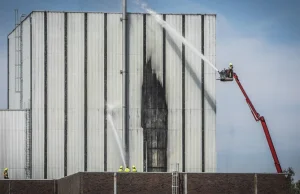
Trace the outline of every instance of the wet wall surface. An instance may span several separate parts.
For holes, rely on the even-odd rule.
[[[0,193],[3,194],[61,194],[96,194],[100,193],[107,194],[113,194],[115,190],[119,194],[158,194],[172,194],[172,173],[116,173],[116,177],[113,173],[76,173],[76,174],[57,180],[0,180]],[[256,174],[246,174],[224,173],[178,173],[178,194],[184,193],[193,194],[199,193],[212,194],[222,194],[226,193],[235,194],[255,194],[255,190],[257,193],[270,194],[288,194],[289,192],[288,182],[284,174]]]
[[[167,140],[168,130],[167,132],[168,124],[168,110],[166,101],[165,90],[160,82],[157,78],[157,76],[152,67],[152,62],[150,58],[145,65],[143,69],[142,102],[141,107],[142,115],[142,119],[141,121],[144,132],[144,151],[147,162],[147,172],[167,172]]]

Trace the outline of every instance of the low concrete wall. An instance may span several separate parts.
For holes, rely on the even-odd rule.
[[[210,174],[188,174],[187,177],[187,190],[189,194],[195,194],[201,192],[209,194],[212,193],[216,194],[227,193],[233,193],[254,194],[254,175],[252,174],[212,174],[208,173]]]
[[[117,176],[117,193],[120,194],[126,193],[135,194],[147,193],[148,194],[172,194],[172,177],[171,173],[118,173]]]
[[[258,193],[269,194],[289,194],[289,189],[288,182],[284,174],[252,174],[230,173],[227,174],[223,173],[207,173],[202,174],[196,173],[187,174],[187,193],[192,194],[201,192],[209,194],[235,193],[252,194]]]
[[[81,194],[85,193],[96,194],[102,193],[105,194],[114,194],[114,173],[81,173]],[[63,194],[65,193],[60,193]]]
[[[0,194],[21,194],[25,193],[38,194],[94,194],[98,193],[113,194],[116,192],[118,194],[158,194],[172,194],[172,173],[100,173],[79,173],[57,180],[0,180]],[[178,193],[183,194],[194,194],[198,193],[213,194],[235,193],[252,194],[258,193],[271,194],[288,194],[289,189],[287,180],[283,174],[256,174],[214,173],[178,173]]]
[[[241,193],[245,194],[250,193],[254,194],[254,175],[252,174],[188,174],[187,177],[188,181],[187,182],[187,190],[189,194],[195,194],[200,192],[207,193],[214,193],[218,194],[225,193]]]
[[[57,181],[57,184],[58,190],[57,194],[72,194],[93,193],[97,193],[114,194],[114,173],[84,173],[80,172],[70,176],[65,177]]]
[[[80,188],[81,190],[81,184],[80,173],[76,173],[76,174],[71,175],[58,180],[57,181],[58,194],[79,194],[81,193]]]
[[[289,194],[289,188],[287,180],[284,175],[276,174],[257,174],[257,185],[258,191],[257,193],[269,194],[278,193],[285,193]]]
[[[56,194],[57,192],[56,184],[56,180],[0,180],[0,193],[3,194],[52,194]]]

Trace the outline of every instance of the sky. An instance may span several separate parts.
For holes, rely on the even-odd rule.
[[[231,0],[144,0],[150,8],[160,13],[210,13],[217,14],[217,68],[221,69],[226,68],[231,61],[235,70],[258,112],[265,117],[283,170],[292,166],[296,174],[295,178],[300,179],[300,117],[300,88],[297,83],[300,70],[300,22],[298,15],[300,4],[300,0],[253,0],[249,1]],[[216,86],[217,100],[217,172],[277,172],[264,134],[260,123],[256,123],[244,98],[235,82],[225,83],[217,82]],[[121,0],[28,0],[24,1],[10,0],[0,0],[0,9],[0,108],[5,109],[7,105],[7,36],[14,26],[14,9],[18,8],[20,13],[28,14],[34,10],[96,11],[109,12],[121,12]],[[128,12],[139,12],[143,11],[130,0],[128,0]]]

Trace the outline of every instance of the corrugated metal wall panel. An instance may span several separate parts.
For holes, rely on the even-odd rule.
[[[165,68],[164,60],[165,42],[165,36],[161,27],[152,16],[146,14],[146,56],[143,69],[142,102],[142,125],[144,132],[144,152],[146,152],[144,156],[147,162],[146,165],[148,172],[167,171],[167,140],[168,114],[165,90],[165,78],[164,74]],[[162,15],[158,15],[159,17],[163,17]]]
[[[32,95],[32,138],[32,164],[33,168],[32,173],[32,178],[37,179],[44,178],[44,116],[44,12],[34,12],[32,16],[32,37],[34,37],[32,41]]]
[[[162,85],[163,86],[164,85],[163,74],[163,29],[156,21],[152,16],[148,15],[146,17],[146,58],[147,62],[150,58],[151,60],[152,68],[156,74],[157,78]],[[158,16],[162,17],[162,14]]]
[[[1,170],[7,167],[10,179],[25,179],[25,142],[26,120],[26,111],[18,110],[0,110],[0,132],[1,136],[0,138],[1,142],[0,155],[1,155],[0,166]],[[3,179],[3,176],[0,177]]]
[[[128,36],[130,41],[128,50],[129,72],[129,109],[129,116],[130,114],[129,127],[130,131],[129,132],[129,140],[130,166],[135,165],[138,171],[143,171],[143,130],[141,126],[141,92],[143,76],[143,14],[129,14],[128,17]]]
[[[205,97],[205,153],[205,172],[216,172],[216,98],[215,85],[216,73],[214,69],[207,64],[206,64],[204,72],[205,73],[204,78],[205,76],[204,85],[205,89],[204,93]],[[205,56],[215,65],[216,51],[216,47],[215,16],[207,15],[205,16],[204,31],[205,29],[204,36],[205,45],[204,52]]]
[[[22,23],[23,27],[22,40],[23,44],[22,49],[23,62],[22,66],[23,70],[23,98],[22,102],[23,104],[22,108],[25,109],[29,109],[30,107],[30,72],[31,63],[30,48],[31,44],[30,39],[30,18],[28,18]]]
[[[179,163],[179,169],[181,172],[182,166],[182,43],[174,38],[168,33],[166,33],[166,90],[168,110],[168,168],[169,170],[174,163]],[[182,34],[182,15],[166,15],[166,21],[180,34]]]
[[[180,171],[182,167],[182,43],[172,40],[166,31],[165,43],[162,29],[151,16],[146,15],[146,57],[143,61],[143,14],[129,14],[130,90],[130,150],[131,156],[130,165],[135,164],[140,172],[143,164],[143,134],[145,129],[144,124],[150,124],[151,137],[149,146],[154,146],[156,150],[152,153],[153,166],[165,168],[160,164],[163,160],[157,150],[162,148],[164,141],[163,129],[168,128],[168,171],[176,163],[180,163]],[[104,30],[103,26],[104,14],[98,13],[88,13],[88,62],[88,80],[87,96],[88,108],[87,151],[88,171],[102,171],[104,164],[104,105],[104,42]],[[68,13],[68,131],[68,175],[83,170],[84,161],[84,13]],[[47,87],[48,97],[48,178],[62,176],[63,156],[63,125],[64,79],[63,20],[63,13],[56,13],[48,12],[48,83]],[[33,178],[44,178],[44,90],[44,12],[34,12],[32,16],[32,41],[33,115]],[[201,78],[201,60],[185,46],[186,65],[185,76],[185,133],[186,171],[201,171],[201,89],[198,82]],[[122,76],[119,72],[122,68],[122,29],[121,14],[107,14],[107,105],[114,108],[113,121],[117,129],[120,140],[123,147],[122,114]],[[216,167],[215,138],[215,113],[211,105],[215,103],[215,71],[205,64],[205,93],[210,94],[213,102],[206,97],[205,105],[206,171],[212,171]],[[122,161],[112,126],[108,120],[107,125],[107,171],[116,171]],[[185,36],[201,51],[201,15],[185,15]],[[215,16],[205,15],[205,55],[215,63]],[[14,54],[14,33],[9,36],[10,42],[10,90],[10,95],[15,88],[13,71],[15,71]],[[166,15],[166,19],[181,35],[182,29],[182,15]],[[147,94],[151,104],[145,102],[143,91],[144,86],[149,89]],[[147,121],[143,121],[142,115],[145,108],[150,113]],[[14,93],[10,97],[10,102],[20,105],[19,99],[15,100]],[[29,52],[24,47],[24,64],[29,62],[27,58]],[[166,69],[164,74],[163,48],[165,48]],[[149,65],[143,63],[151,59],[150,70],[145,71]],[[24,23],[24,36],[29,31]],[[24,102],[27,94],[28,90],[24,88]],[[29,45],[24,39],[23,45]],[[99,154],[94,153],[97,148]],[[58,148],[51,145],[55,143]],[[28,81],[23,81],[26,86]]]
[[[185,49],[186,62],[185,63],[185,109],[186,107],[185,115],[185,129],[186,145],[185,149],[186,155],[186,172],[201,172],[202,168],[202,140],[201,125],[202,121],[201,112],[201,95],[202,91],[201,86],[201,58],[194,53],[190,48],[186,46]],[[191,15],[193,16],[185,15],[185,36],[187,40],[192,43],[197,50],[201,51],[201,46],[202,42],[201,39],[202,35],[201,22],[201,15]]]
[[[0,119],[1,119],[0,126],[0,155],[3,157],[0,157],[0,168],[2,169],[6,168],[7,164],[8,165],[6,160],[7,152],[8,154],[6,146],[7,142],[5,135],[6,131],[5,132],[6,124],[6,120],[4,116],[1,116]],[[3,176],[1,176],[1,179],[3,179]]]
[[[88,86],[87,92],[88,100],[88,138],[87,136],[88,142],[87,154],[88,158],[88,171],[104,171],[104,29],[104,14],[88,13],[88,28],[87,32],[88,42],[87,41],[88,49],[88,55],[87,70],[88,78],[87,76]]]
[[[19,109],[20,107],[20,93],[17,93],[18,88],[18,84],[20,84],[20,82],[18,78],[17,80],[18,73],[19,71],[16,65],[20,65],[20,52],[18,51],[20,48],[20,42],[19,38],[14,37],[16,36],[20,36],[20,27],[17,27],[15,31],[9,35],[9,46],[10,44],[9,52],[10,56],[9,57],[9,62],[10,66],[9,69],[10,75],[9,82],[10,87],[9,96],[10,100],[9,101],[9,108],[12,109]]]
[[[120,140],[124,150],[123,140],[122,121],[122,76],[119,71],[122,70],[122,22],[120,22],[121,14],[108,14],[107,19],[107,31],[108,29],[107,38],[107,75],[107,105],[114,108],[113,111],[113,115],[112,119],[117,131],[118,136]],[[116,171],[121,164],[122,166],[122,160],[115,136],[110,122],[108,119],[107,132],[107,171]]]
[[[15,31],[8,36],[9,40],[9,59],[8,57],[9,63],[9,109],[13,109],[14,108],[15,96],[15,54],[16,56],[15,47]]]
[[[68,167],[67,171],[68,175],[84,170],[84,104],[84,13],[68,13],[68,146],[67,150],[68,158]]]
[[[47,30],[48,51],[47,56],[48,56],[47,83],[47,91],[48,97],[47,104],[48,102],[47,108],[48,126],[47,128],[48,138],[47,145],[48,143],[47,155],[48,153],[47,171],[48,169],[47,177],[48,179],[58,178],[63,176],[64,168],[64,13],[53,13],[49,12],[47,16],[48,22],[47,20],[48,25]]]

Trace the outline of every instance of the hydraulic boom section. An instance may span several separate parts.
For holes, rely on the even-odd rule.
[[[234,78],[240,89],[245,97],[247,104],[248,104],[252,114],[253,114],[253,116],[256,121],[260,121],[264,131],[270,150],[274,161],[277,172],[278,173],[282,173],[282,169],[277,156],[275,148],[273,144],[272,139],[270,134],[265,120],[263,116],[260,116],[260,115],[256,110],[250,99],[247,94],[239,80],[238,76],[231,70],[231,73],[233,76],[228,73],[230,70],[221,70],[223,71],[219,72],[220,76],[220,79],[218,80],[225,81],[233,81],[233,77]]]

